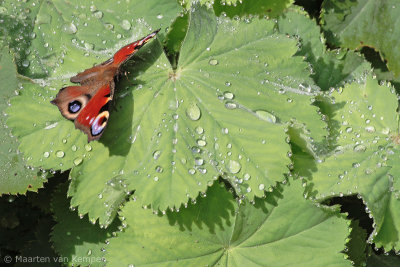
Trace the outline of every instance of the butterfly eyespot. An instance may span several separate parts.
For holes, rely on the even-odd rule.
[[[76,113],[81,109],[82,105],[83,104],[79,101],[75,100],[71,102],[68,105],[68,111],[71,113]]]
[[[105,111],[101,113],[96,117],[91,126],[91,132],[92,136],[96,136],[100,134],[101,134],[105,127],[106,126],[109,115],[109,111]]]

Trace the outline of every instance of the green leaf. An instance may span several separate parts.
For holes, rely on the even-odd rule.
[[[53,195],[52,203],[52,207],[57,224],[53,228],[51,240],[54,244],[55,249],[61,257],[60,260],[63,260],[65,265],[72,266],[81,265],[100,266],[104,266],[103,258],[105,242],[111,237],[113,232],[117,231],[118,221],[116,221],[107,229],[101,229],[97,226],[89,223],[87,217],[82,215],[81,219],[76,212],[70,210],[68,204],[69,202],[66,196],[67,187],[66,183],[61,185]],[[68,262],[65,261],[67,257]]]
[[[398,147],[399,142],[398,127],[397,99],[393,89],[379,84],[369,76],[364,83],[353,83],[332,93],[334,107],[333,120],[337,121],[339,126],[338,135],[335,140],[337,144],[335,150],[328,156],[320,160],[316,167],[318,171],[313,170],[313,176],[309,186],[317,191],[317,198],[322,199],[332,196],[359,194],[363,199],[374,221],[374,233],[370,237],[378,248],[383,246],[387,251],[394,247],[399,250],[399,239],[398,230],[400,229],[399,184],[398,178],[400,174],[400,170],[397,163],[400,155]]]
[[[329,42],[339,46],[346,47],[352,49],[358,49],[364,46],[372,47],[380,52],[381,57],[387,60],[388,69],[393,71],[397,78],[400,74],[400,54],[397,48],[399,41],[400,32],[399,28],[395,26],[400,13],[400,6],[397,0],[380,1],[368,0],[360,0],[356,1],[350,0],[340,1],[334,0],[324,1],[321,18],[323,23],[323,27]]]
[[[287,8],[295,1],[291,0],[257,0],[233,1],[228,1],[222,0],[220,1],[215,1],[214,6],[215,13],[219,16],[219,15],[223,14],[231,18],[238,16],[259,16],[261,17],[266,16],[272,18],[279,17],[283,12]]]
[[[169,0],[155,1],[121,1],[116,3],[100,1],[91,1],[90,4],[82,5],[79,0],[67,1],[58,0],[56,1],[44,1],[36,18],[36,22],[34,31],[36,38],[32,40],[31,50],[33,51],[28,58],[33,63],[35,58],[40,59],[38,64],[34,64],[29,68],[30,75],[41,76],[49,75],[58,79],[64,79],[74,75],[77,71],[85,69],[92,65],[106,60],[121,47],[142,37],[157,28],[166,28],[181,10],[180,6],[174,1]]]
[[[354,262],[354,266],[358,267],[365,266],[366,260],[366,250],[367,242],[366,244],[367,235],[366,231],[361,227],[359,226],[359,222],[356,220],[352,220],[351,223],[351,232],[349,238],[350,239],[346,246],[347,247],[347,251],[346,252],[352,262]]]
[[[300,57],[291,57],[298,50],[293,39],[271,33],[274,25],[271,21],[256,19],[250,23],[224,18],[216,18],[212,12],[203,7],[196,6],[189,16],[189,27],[180,52],[178,68],[172,70],[157,41],[147,47],[153,51],[151,55],[143,53],[146,62],[155,62],[140,76],[133,94],[126,93],[117,103],[123,108],[114,114],[101,143],[94,144],[95,154],[71,172],[72,182],[69,192],[73,206],[79,206],[79,212],[83,214],[88,212],[91,219],[100,218],[100,224],[108,224],[128,193],[134,189],[143,205],[151,204],[154,209],[176,208],[206,190],[207,185],[222,175],[230,181],[239,195],[245,194],[250,198],[264,195],[264,189],[271,189],[277,181],[282,181],[290,163],[288,156],[289,146],[286,141],[285,130],[292,123],[304,123],[303,127],[309,131],[320,141],[325,133],[324,124],[317,112],[317,108],[311,104],[316,87],[308,76],[307,66]],[[135,60],[136,67],[143,70],[143,63]]]
[[[32,41],[30,58],[41,59],[37,64],[32,61],[29,70],[30,75],[42,76],[47,74],[51,76],[45,80],[37,79],[32,82],[25,80],[21,86],[23,89],[18,97],[12,99],[11,106],[7,111],[10,115],[7,123],[13,130],[13,134],[19,137],[21,141],[20,150],[23,151],[29,165],[64,171],[82,163],[85,159],[90,157],[91,146],[86,144],[86,137],[75,129],[72,123],[63,118],[56,107],[49,104],[58,90],[67,84],[70,77],[96,63],[100,63],[108,58],[121,47],[127,43],[144,36],[149,32],[149,27],[167,26],[180,10],[179,6],[176,2],[167,0],[155,1],[150,2],[134,1],[128,3],[129,11],[125,5],[122,12],[119,4],[105,3],[101,1],[91,1],[92,5],[81,5],[79,1],[63,1],[43,2],[38,13],[34,31],[36,38]],[[115,14],[119,14],[116,19]]]
[[[369,267],[388,267],[399,266],[400,264],[400,260],[398,256],[392,255],[377,255],[373,253],[368,259],[367,262],[366,266]]]
[[[253,205],[246,201],[239,205],[228,191],[224,187],[217,183],[208,189],[206,198],[198,197],[195,204],[189,204],[187,208],[182,207],[178,212],[167,211],[165,215],[155,215],[149,210],[143,209],[138,202],[129,202],[123,209],[121,214],[127,227],[116,238],[112,238],[107,248],[107,266],[119,266],[132,264],[136,266],[149,265],[165,266],[176,265],[201,266],[210,265],[233,266],[270,266],[334,266],[351,266],[350,262],[345,260],[340,252],[344,247],[344,241],[349,232],[346,221],[338,216],[338,212],[333,209],[319,208],[312,203],[302,197],[302,188],[299,182],[294,182],[290,185],[279,186],[264,199],[256,199]]]
[[[352,81],[362,76],[364,72],[370,69],[370,64],[360,55],[351,51],[341,50],[335,50],[331,51],[325,49],[324,37],[321,35],[320,30],[315,21],[310,19],[306,13],[298,8],[291,8],[286,14],[278,19],[278,26],[279,32],[292,35],[298,38],[301,45],[297,55],[305,56],[306,60],[311,64],[313,71],[312,77],[317,85],[323,90],[342,85],[347,81]]]
[[[18,143],[15,137],[10,134],[10,129],[5,124],[6,116],[0,116],[0,133],[2,137],[0,142],[1,146],[0,153],[0,164],[2,167],[0,170],[0,195],[5,194],[24,194],[28,191],[36,191],[43,186],[43,183],[46,182],[46,174],[41,175],[41,173],[26,167],[21,154],[18,150]],[[16,67],[9,52],[7,47],[1,48],[0,57],[0,96],[1,100],[0,105],[0,110],[4,115],[9,99],[15,94],[17,87]]]

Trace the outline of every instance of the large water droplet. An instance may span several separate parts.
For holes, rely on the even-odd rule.
[[[353,148],[354,152],[365,152],[366,148],[367,147],[361,144],[360,144],[358,145],[357,145]]]
[[[229,160],[227,167],[228,171],[233,174],[235,174],[239,172],[241,168],[241,167],[240,163],[234,160]]]
[[[77,166],[81,164],[83,160],[82,158],[78,157],[79,158],[75,158],[73,161],[74,165]]]
[[[233,109],[237,108],[237,104],[231,101],[227,101],[225,104],[225,107],[228,109]]]
[[[197,134],[203,134],[204,133],[204,129],[200,126],[198,126],[198,128],[197,126],[195,130]]]
[[[209,62],[209,64],[214,66],[218,64],[218,61],[215,59],[211,59]]]
[[[199,119],[201,115],[201,112],[199,108],[195,103],[191,103],[186,110],[186,113],[187,115],[190,119],[195,121]]]
[[[99,11],[97,11],[93,13],[94,17],[98,18],[96,19],[101,19],[103,16],[103,12]]]
[[[60,150],[56,152],[56,156],[59,158],[60,158],[64,157],[65,153],[62,151]]]
[[[121,27],[125,30],[130,30],[131,28],[131,23],[127,20],[123,20],[121,24]]]
[[[155,152],[154,150],[153,157],[154,159],[158,159],[160,157],[161,153],[161,151],[156,150]]]
[[[71,23],[67,23],[62,26],[62,31],[68,34],[75,34],[77,31],[77,26],[76,28],[75,24]]]
[[[225,99],[232,100],[234,98],[234,94],[228,91],[225,91],[223,95]]]
[[[196,165],[200,166],[204,164],[204,160],[201,158],[195,158],[195,165]]]
[[[157,170],[155,171],[160,173],[163,172],[163,168],[160,166],[156,166],[155,170]]]
[[[272,123],[276,123],[276,117],[272,114],[266,111],[262,110],[259,110],[255,111],[256,115],[262,120]]]

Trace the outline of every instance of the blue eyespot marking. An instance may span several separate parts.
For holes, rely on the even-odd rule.
[[[73,101],[68,104],[68,111],[71,113],[76,113],[80,110],[82,106],[81,102],[80,102],[76,100]]]

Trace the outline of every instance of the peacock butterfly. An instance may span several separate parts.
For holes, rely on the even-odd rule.
[[[99,139],[103,133],[108,121],[109,116],[110,102],[113,98],[115,86],[114,77],[119,74],[120,66],[125,62],[140,48],[157,34],[160,30],[156,30],[142,39],[138,40],[123,47],[115,53],[113,57],[106,61],[82,72],[69,79],[73,83],[79,83],[81,86],[70,86],[60,89],[56,98],[50,102],[58,107],[62,115],[67,119],[74,121],[75,128],[79,129],[88,135],[88,142]]]

